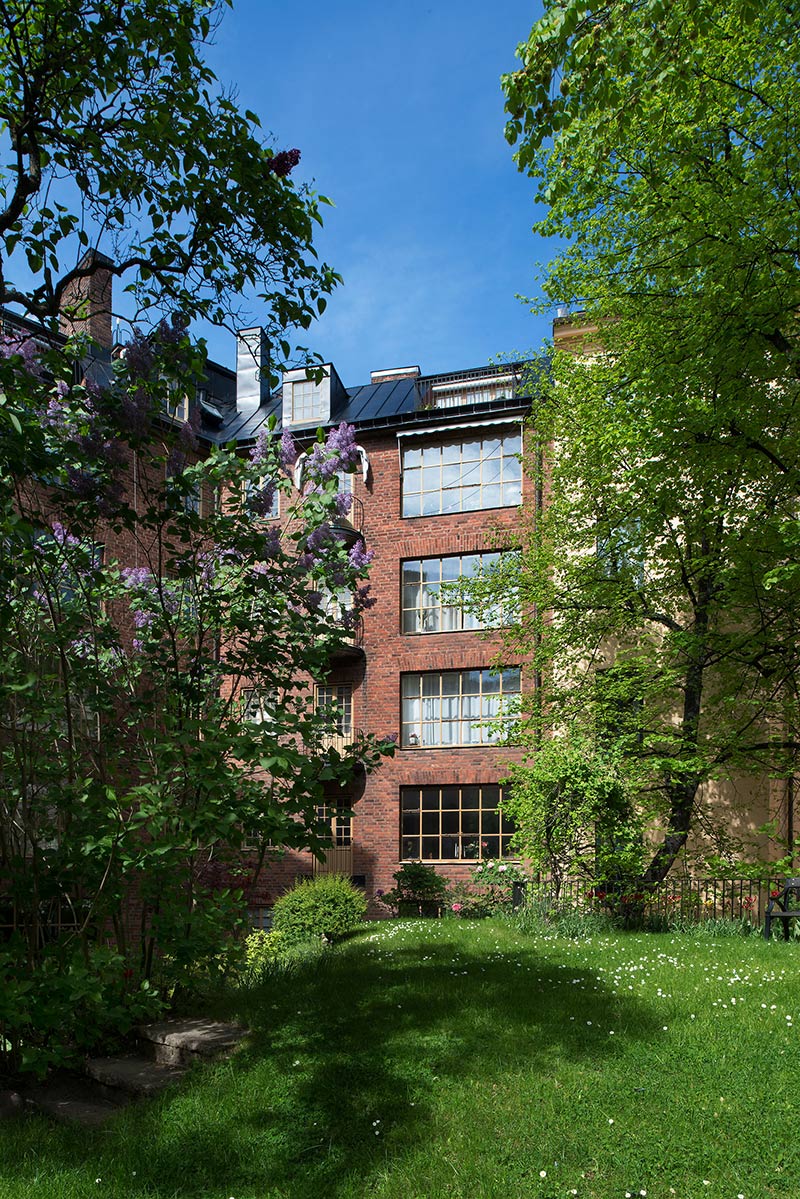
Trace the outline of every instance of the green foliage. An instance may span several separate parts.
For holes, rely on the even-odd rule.
[[[479,903],[483,906],[487,915],[510,911],[512,905],[514,884],[528,881],[526,872],[514,864],[497,859],[488,859],[473,865],[471,872],[471,881]],[[507,808],[504,801],[504,813]]]
[[[43,949],[35,972],[20,970],[17,946],[12,942],[0,949],[0,1067],[9,1071],[21,1070],[43,1075],[51,1065],[74,1066],[89,1052],[116,1042],[140,1022],[155,1018],[163,1008],[162,997],[146,980],[136,981],[134,972],[118,952],[95,945],[88,952],[51,943]]]
[[[557,887],[562,879],[570,875],[582,875],[593,883],[618,885],[638,877],[643,865],[645,852],[641,816],[636,812],[631,775],[618,748],[605,749],[574,732],[565,736],[555,736],[543,743],[525,762],[511,767],[511,783],[503,808],[517,826],[513,842],[523,857],[530,861],[533,869],[551,874]]]
[[[420,862],[404,863],[394,875],[395,887],[386,892],[380,897],[383,904],[390,907],[402,915],[437,915],[448,894],[448,881],[437,874],[435,869]]]
[[[287,946],[323,938],[332,943],[358,928],[365,918],[367,906],[363,893],[344,876],[323,874],[296,884],[294,888],[276,900],[274,907],[273,928]]]
[[[285,934],[275,930],[268,932],[264,930],[255,930],[246,937],[244,967],[242,974],[244,982],[248,985],[253,985],[264,981],[285,956],[288,948],[287,940]]]
[[[339,278],[329,267],[315,262],[311,239],[322,201],[289,179],[290,162],[263,141],[258,117],[238,107],[203,58],[203,47],[226,5],[205,0],[10,0],[0,11],[0,109],[4,167],[0,227],[5,250],[0,303],[13,302],[38,319],[53,318],[70,281],[83,282],[93,270],[79,259],[90,246],[114,258],[108,269],[128,283],[141,311],[167,308],[223,324],[245,291],[257,293],[274,346],[284,345],[289,326],[308,327]]]
[[[797,190],[800,173],[800,78],[793,12],[778,0],[737,0],[721,9],[709,0],[591,3],[549,0],[521,53],[522,69],[505,79],[509,138],[549,211],[537,228],[563,241],[544,281],[544,305],[565,301],[585,310],[577,323],[593,331],[565,343],[537,400],[532,475],[547,480],[547,509],[538,515],[515,563],[526,619],[513,650],[530,649],[543,684],[530,711],[529,748],[551,754],[545,741],[556,712],[559,730],[588,744],[587,761],[607,755],[631,765],[637,812],[651,831],[653,853],[640,872],[643,884],[663,879],[693,830],[703,830],[702,854],[723,854],[731,863],[738,853],[705,809],[703,784],[740,775],[791,775],[800,741],[796,494],[800,467],[800,373]]]
[[[84,962],[95,987],[105,985],[101,939],[111,938],[132,979],[119,1001],[135,1013],[144,984],[171,999],[224,976],[241,902],[235,882],[260,870],[270,847],[320,848],[316,814],[327,789],[345,787],[390,748],[367,737],[340,753],[329,751],[329,721],[316,710],[310,680],[322,679],[364,601],[361,572],[329,529],[338,511],[332,474],[347,463],[346,434],[315,447],[308,493],[291,506],[294,447],[267,427],[248,457],[229,446],[201,452],[194,424],[169,417],[176,396],[195,396],[205,358],[186,333],[193,317],[224,324],[245,292],[257,294],[277,363],[290,355],[289,329],[307,326],[338,279],[314,254],[310,234],[319,217],[318,199],[288,177],[295,155],[277,155],[261,141],[257,117],[240,111],[202,59],[202,51],[224,5],[182,0],[12,0],[0,10],[0,234],[3,238],[0,302],[56,331],[58,307],[80,329],[88,290],[107,273],[123,280],[143,312],[171,314],[147,333],[135,329],[123,355],[98,368],[88,339],[4,334],[0,348],[0,627],[4,647],[0,683],[0,918],[19,1010],[5,1013],[4,1052],[25,1065],[59,1060],[59,1027],[45,1006],[53,952],[65,963]],[[335,615],[314,602],[324,589],[350,589],[353,607]],[[281,531],[262,518],[275,491],[283,492],[289,527]],[[53,985],[53,993],[99,1030],[104,1021]],[[76,1036],[64,1020],[63,1051],[71,1053]],[[43,997],[23,1010],[23,993]],[[257,698],[246,711],[242,688]]]

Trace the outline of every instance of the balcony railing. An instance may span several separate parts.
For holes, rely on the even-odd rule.
[[[345,543],[349,548],[363,538],[364,513],[363,502],[355,497],[351,497],[351,506],[347,516],[337,517],[331,524],[331,529],[334,535]]]
[[[357,728],[349,727],[323,734],[322,741],[323,746],[327,749],[335,749],[339,754],[344,754],[356,743],[363,737],[363,730]]]
[[[359,617],[352,626],[343,629],[343,640],[336,648],[331,651],[329,658],[331,664],[338,664],[351,663],[365,658],[364,643],[364,632],[363,619]]]
[[[521,379],[521,368],[490,368],[448,375],[435,376],[420,380],[420,409],[441,409],[459,407],[466,405],[495,403],[502,400],[510,400],[516,397]]]

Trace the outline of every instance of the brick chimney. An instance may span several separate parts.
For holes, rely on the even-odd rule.
[[[416,379],[420,377],[420,366],[407,366],[409,367],[391,368],[371,371],[371,383],[373,384],[396,381],[401,379],[410,378]]]
[[[61,332],[66,336],[85,333],[97,346],[110,351],[112,346],[112,286],[113,276],[109,268],[113,266],[112,259],[93,249],[86,252],[78,264],[80,270],[91,270],[90,274],[72,279],[65,288],[60,301],[59,324]]]

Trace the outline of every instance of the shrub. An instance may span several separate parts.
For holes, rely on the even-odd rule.
[[[244,943],[244,963],[242,974],[244,982],[248,984],[257,984],[270,974],[285,953],[287,947],[284,935],[274,931],[255,930],[246,937]]]
[[[514,882],[527,882],[527,876],[518,866],[498,859],[488,859],[476,864],[471,871],[473,884],[482,896],[488,915],[499,911],[510,912],[512,908]]]
[[[393,876],[396,886],[381,897],[381,902],[394,909],[400,914],[439,915],[440,908],[445,902],[448,890],[448,881],[438,875],[433,867],[426,866],[421,862],[413,862],[404,864]]]
[[[359,926],[366,914],[366,901],[364,895],[346,877],[338,875],[321,875],[313,879],[302,881],[275,902],[273,913],[273,934],[280,934],[286,946],[324,937],[327,941],[335,941]]]

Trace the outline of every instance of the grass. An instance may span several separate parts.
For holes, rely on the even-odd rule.
[[[230,1002],[255,1031],[248,1048],[228,1062],[198,1073],[180,1091],[127,1111],[96,1133],[54,1127],[36,1119],[0,1124],[0,1199],[173,1199],[361,1199],[492,1199],[644,1196],[650,1199],[788,1199],[799,1187],[798,1104],[800,944],[685,935],[604,933],[582,940],[520,934],[509,922],[394,921],[372,926],[322,959]]]

